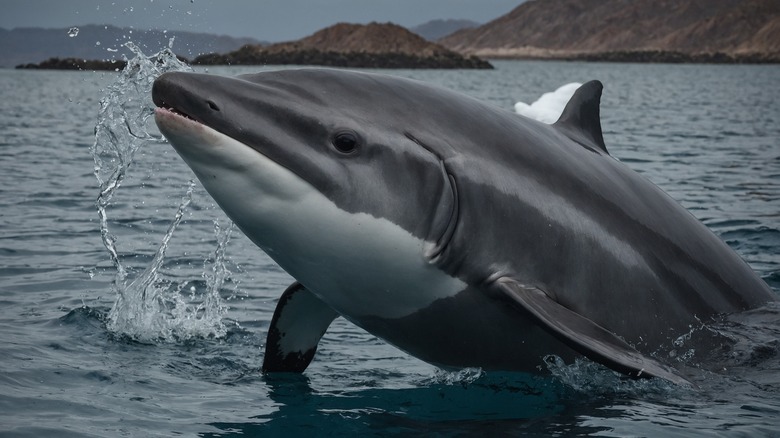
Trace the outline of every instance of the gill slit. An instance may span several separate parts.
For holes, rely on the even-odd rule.
[[[444,230],[437,240],[433,248],[430,249],[426,255],[429,261],[434,264],[438,262],[447,248],[453,237],[459,221],[459,196],[456,179],[452,172],[448,170],[445,160],[434,150],[423,143],[409,132],[404,132],[407,138],[427,151],[437,159],[440,165],[442,175],[448,181],[453,204],[447,224]]]

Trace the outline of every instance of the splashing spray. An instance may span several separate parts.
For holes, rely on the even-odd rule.
[[[125,179],[137,151],[149,142],[161,142],[161,138],[147,132],[147,121],[154,113],[154,105],[150,98],[153,81],[163,73],[170,71],[191,71],[191,68],[177,58],[171,49],[173,42],[172,38],[169,47],[151,56],[144,55],[140,49],[132,43],[124,44],[134,55],[116,81],[108,87],[101,101],[94,142],[91,150],[94,161],[94,173],[100,188],[97,205],[102,241],[116,271],[114,282],[117,297],[109,314],[108,328],[113,332],[148,341],[186,339],[193,337],[224,336],[226,329],[222,321],[227,310],[218,293],[230,273],[225,266],[225,252],[232,228],[232,223],[223,232],[215,222],[215,232],[218,242],[210,272],[208,266],[204,266],[207,289],[202,298],[193,293],[187,301],[182,293],[188,282],[176,284],[165,279],[160,272],[169,243],[187,208],[191,203],[195,182],[191,181],[152,260],[139,276],[131,278],[121,260],[117,246],[117,237],[109,231],[107,211],[114,195]]]

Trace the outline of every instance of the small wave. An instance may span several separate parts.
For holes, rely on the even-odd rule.
[[[584,359],[576,359],[572,364],[566,364],[559,356],[549,355],[544,358],[545,365],[552,375],[561,382],[575,391],[581,393],[604,396],[611,395],[635,396],[662,395],[670,395],[687,389],[659,378],[643,379],[631,379],[600,364]]]
[[[770,254],[776,248],[780,246],[780,230],[763,226],[753,228],[741,227],[733,229],[720,230],[716,229],[721,239],[728,243],[731,247],[742,253]]]
[[[56,324],[59,324],[80,327],[100,327],[105,325],[108,308],[98,308],[86,306],[82,306],[69,311],[68,313],[57,319]]]
[[[721,237],[725,239],[746,240],[759,240],[764,241],[771,240],[771,245],[767,246],[777,247],[780,243],[780,230],[764,226],[760,226],[756,228],[748,228],[742,227],[722,233],[721,232]],[[748,225],[754,222],[744,221],[741,223],[737,221],[727,221],[728,224],[736,223],[736,225]]]
[[[741,228],[753,226],[760,224],[760,222],[756,220],[738,219],[719,219],[715,220],[707,221],[706,224],[709,228],[717,229],[721,228],[725,228],[729,229],[737,227]]]
[[[780,291],[780,270],[769,273],[761,278],[775,291]],[[780,299],[780,295],[778,298]]]
[[[435,371],[434,375],[422,382],[424,384],[447,385],[464,385],[472,383],[481,377],[485,376],[485,372],[480,368],[465,368],[465,369],[454,371],[450,371],[439,369]]]

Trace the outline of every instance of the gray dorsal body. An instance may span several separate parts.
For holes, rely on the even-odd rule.
[[[546,353],[571,358],[581,354],[631,376],[659,376],[675,382],[684,381],[676,372],[648,356],[708,316],[754,308],[775,298],[765,283],[726,245],[663,191],[607,154],[598,115],[601,84],[593,81],[578,89],[558,122],[552,126],[529,120],[453,92],[390,76],[315,69],[263,73],[235,78],[176,73],[158,78],[153,92],[158,108],[156,119],[161,130],[237,226],[301,283],[287,290],[274,316],[264,368],[269,371],[303,371],[313,356],[319,338],[337,314],[433,365],[535,372]]]

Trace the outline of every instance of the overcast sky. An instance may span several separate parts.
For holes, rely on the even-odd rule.
[[[249,37],[274,42],[301,38],[337,22],[367,23],[371,21],[385,22],[389,21],[410,27],[435,19],[468,19],[480,22],[486,22],[505,14],[524,0],[125,0],[1,0],[0,27],[8,29],[19,27],[37,27],[60,28],[91,24],[110,24],[145,29],[183,30]]]

